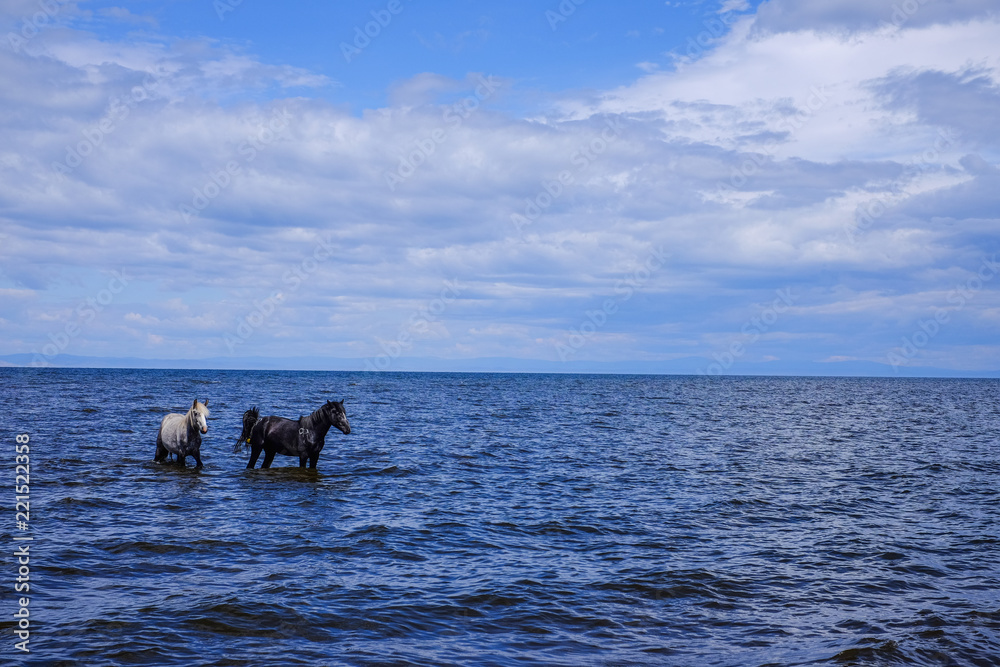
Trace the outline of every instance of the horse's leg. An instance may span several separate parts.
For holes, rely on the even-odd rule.
[[[158,435],[156,447],[156,452],[154,458],[154,462],[160,462],[167,458],[168,452],[162,443],[162,440]]]
[[[265,452],[265,457],[261,467],[264,468],[268,468],[270,467],[276,452],[276,450],[269,450]]]
[[[306,468],[307,456],[300,456],[299,459],[299,467],[302,468]]]
[[[193,455],[196,461],[196,468],[202,468],[203,466],[202,460],[201,460],[200,456],[200,452],[194,452]]]
[[[253,444],[251,451],[251,455],[246,469],[253,469],[255,466],[262,449],[262,447]]]
[[[316,453],[309,456],[309,469],[316,469],[318,460],[319,452]]]
[[[186,457],[185,455],[177,454],[177,465],[182,467],[187,465],[186,464]]]

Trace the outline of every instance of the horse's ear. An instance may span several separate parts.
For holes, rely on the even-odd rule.
[[[203,405],[207,407],[210,399],[206,398],[203,403]]]
[[[347,398],[340,400],[340,405],[343,406],[346,399]]]
[[[198,402],[197,398],[193,401],[192,405],[192,409],[195,409],[197,406]]]

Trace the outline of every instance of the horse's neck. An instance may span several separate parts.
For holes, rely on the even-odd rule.
[[[323,419],[321,409],[309,415],[300,419],[300,424],[304,427],[308,428],[316,433],[320,437],[324,437],[332,425]]]
[[[197,417],[197,413],[193,410],[189,410],[186,416],[186,424],[189,431],[198,431]]]

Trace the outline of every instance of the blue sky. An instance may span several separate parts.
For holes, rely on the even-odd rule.
[[[1000,202],[1000,15],[986,0],[691,2],[438,2],[411,0],[283,5],[259,0],[114,3],[8,0],[0,11],[0,353],[30,353],[43,363],[68,355],[171,359],[306,356],[356,358],[358,367],[391,368],[402,357],[522,359],[524,371],[537,362],[703,359],[704,372],[740,372],[741,364],[859,361],[965,370],[1000,369],[997,249]]]

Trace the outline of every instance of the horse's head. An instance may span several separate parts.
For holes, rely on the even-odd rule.
[[[199,403],[198,399],[195,399],[188,413],[189,418],[195,426],[199,429],[202,434],[207,433],[208,428],[207,423],[207,418],[209,411],[207,407],[208,399],[203,403]]]
[[[245,412],[243,416],[243,432],[240,439],[249,439],[250,433],[252,429],[260,419],[259,409],[255,406]]]
[[[327,417],[331,425],[337,428],[345,434],[350,434],[351,431],[344,407],[344,400],[339,402],[333,401],[327,401],[324,407]]]
[[[236,453],[241,451],[245,443],[249,443],[253,427],[260,421],[259,409],[255,406],[244,412],[243,419],[243,428],[232,451]]]

